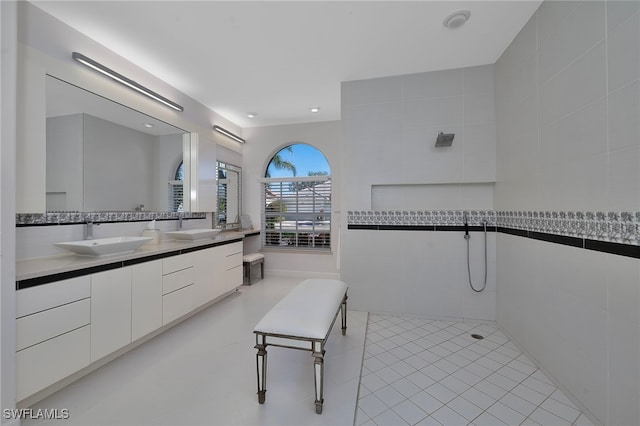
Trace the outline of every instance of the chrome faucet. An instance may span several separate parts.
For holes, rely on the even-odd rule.
[[[93,238],[93,219],[88,217],[86,220],[85,235],[85,240],[92,240]]]
[[[183,220],[183,214],[178,213],[178,230],[182,230]]]

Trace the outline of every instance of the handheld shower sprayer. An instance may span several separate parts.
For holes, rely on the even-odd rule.
[[[482,292],[486,288],[488,267],[487,265],[488,261],[487,256],[487,224],[485,219],[482,223],[484,230],[484,279],[483,284],[481,288],[477,289],[472,282],[471,278],[470,259],[470,241],[471,237],[469,233],[468,215],[467,212],[463,212],[464,229],[465,233],[464,238],[466,240],[467,263],[468,280],[470,288],[476,293]]]
[[[463,213],[464,227],[465,233],[464,237],[467,241],[468,240],[470,239],[469,230],[468,220],[467,213],[465,212]]]

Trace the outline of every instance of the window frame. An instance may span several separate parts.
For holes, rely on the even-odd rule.
[[[332,253],[332,180],[330,175],[314,176],[266,178],[259,179],[262,196],[261,218],[262,234],[262,250],[293,251],[312,253]],[[318,191],[312,190],[300,197],[300,192],[310,189],[323,184],[328,184],[328,189],[326,185]],[[280,202],[279,210],[269,213],[268,206]],[[301,202],[301,198],[308,200],[311,193],[311,206]],[[301,189],[294,190],[295,184],[306,183]],[[280,219],[273,222],[267,222],[272,218]],[[294,211],[287,210],[292,206],[296,206]],[[274,239],[277,235],[278,244],[274,244]],[[281,190],[273,191],[273,185]]]

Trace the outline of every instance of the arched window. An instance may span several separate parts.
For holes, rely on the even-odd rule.
[[[287,146],[276,153],[268,163],[263,181],[263,208],[262,223],[264,247],[290,248],[329,251],[331,246],[331,175],[329,165],[324,155],[319,150],[309,145],[300,143]]]

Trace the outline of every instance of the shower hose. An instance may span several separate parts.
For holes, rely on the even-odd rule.
[[[467,260],[468,280],[470,288],[475,292],[481,292],[485,289],[487,281],[487,233],[486,222],[483,222],[484,230],[484,279],[482,287],[480,289],[476,289],[473,284],[471,279],[470,258],[470,235],[466,235],[465,237],[467,244]]]

